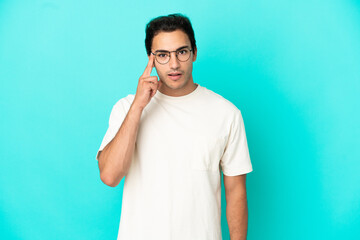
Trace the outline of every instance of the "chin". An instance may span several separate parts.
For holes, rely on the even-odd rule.
[[[175,82],[170,80],[166,80],[161,82],[169,88],[174,89],[176,89],[181,88],[184,84],[184,82],[182,81],[175,81]]]
[[[178,82],[174,82],[170,84],[172,85],[166,85],[173,89],[180,89],[185,87],[187,83],[188,82],[179,81]]]

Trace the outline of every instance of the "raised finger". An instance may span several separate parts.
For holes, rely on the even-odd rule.
[[[154,65],[154,56],[151,52],[150,54],[150,57],[147,65],[142,76],[145,77],[150,76],[152,69]]]

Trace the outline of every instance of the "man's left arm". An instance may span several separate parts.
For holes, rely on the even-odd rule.
[[[235,176],[229,176],[223,175],[225,189],[226,201],[226,214],[230,235],[230,240],[246,240],[247,235],[248,219],[247,194],[246,196],[246,174]]]

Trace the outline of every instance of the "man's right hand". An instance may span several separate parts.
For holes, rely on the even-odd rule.
[[[155,95],[156,91],[160,88],[161,84],[161,81],[158,81],[158,77],[156,76],[150,76],[152,69],[154,66],[154,55],[150,53],[150,55],[148,63],[143,73],[139,79],[136,93],[135,98],[133,104],[141,108],[142,109],[144,109],[146,105],[150,102],[151,98]]]

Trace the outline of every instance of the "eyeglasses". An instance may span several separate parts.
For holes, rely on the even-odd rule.
[[[154,52],[156,53],[151,52],[155,57],[156,61],[160,64],[164,64],[168,63],[171,57],[171,52],[175,52],[176,54],[177,59],[182,62],[186,62],[190,57],[191,54],[190,53],[192,50],[188,48],[184,48],[179,50],[173,51],[164,51]]]

